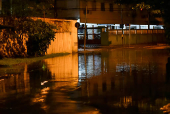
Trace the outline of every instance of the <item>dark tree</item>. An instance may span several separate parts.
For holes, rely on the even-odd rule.
[[[168,40],[169,45],[170,43],[170,14],[169,16],[170,8],[170,0],[127,0],[129,1],[125,0],[117,0],[114,2],[124,4],[129,4],[134,5],[135,8],[136,4],[138,4],[145,3],[143,4],[151,6],[149,8],[150,11],[155,10],[159,10],[160,12],[156,15],[154,16],[157,16],[162,17],[164,24],[166,35],[166,36]]]
[[[3,24],[7,26],[12,26],[14,29],[14,31],[9,30],[5,30],[3,33],[3,38],[1,38],[2,41],[2,39],[6,40],[2,43],[8,42],[8,40],[9,39],[13,40],[17,39],[17,43],[15,44],[9,43],[8,43],[9,45],[6,49],[6,53],[10,53],[5,57],[11,57],[26,56],[21,53],[25,51],[24,46],[20,46],[20,48],[14,48],[12,47],[17,47],[16,44],[21,45],[23,44],[23,39],[24,37],[28,37],[27,46],[27,54],[31,56],[39,56],[44,55],[49,44],[54,38],[55,33],[54,31],[55,27],[49,24],[44,22],[41,20],[33,20],[29,17],[37,16],[38,17],[45,17],[46,15],[51,13],[53,16],[54,7],[53,9],[54,1],[52,0],[4,0],[2,4],[3,8],[2,9],[2,13],[1,17],[3,17]],[[14,50],[20,50],[23,47],[20,54]],[[9,54],[13,53],[12,54],[12,55]]]

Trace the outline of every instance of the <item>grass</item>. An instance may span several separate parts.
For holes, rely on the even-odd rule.
[[[5,66],[11,66],[19,64],[27,63],[28,64],[38,61],[45,59],[50,58],[61,56],[67,55],[70,53],[58,53],[54,54],[51,54],[39,57],[25,58],[4,58],[0,60],[0,65]]]

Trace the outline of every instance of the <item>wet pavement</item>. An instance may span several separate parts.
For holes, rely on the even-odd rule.
[[[99,49],[94,51],[92,50],[85,53],[81,52],[78,54],[72,54],[60,57],[46,59],[29,65],[25,64],[19,65],[13,68],[3,67],[0,68],[0,114],[9,114],[13,113],[18,114],[86,114],[163,114],[163,107],[170,103],[170,80],[169,76],[170,66],[168,62],[168,58],[170,55],[168,50],[157,48],[146,47],[144,48],[130,48],[108,49]],[[168,114],[169,108],[164,107],[167,111]]]

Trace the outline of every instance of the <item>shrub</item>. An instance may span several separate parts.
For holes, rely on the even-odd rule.
[[[42,21],[43,20],[38,20],[34,21],[32,20],[28,20],[30,21],[25,21],[23,24],[23,26],[27,32],[29,39],[28,37],[27,46],[27,54],[30,56],[39,56],[44,55],[47,49],[49,44],[50,44],[51,40],[54,40],[55,36],[55,33],[53,29],[55,29],[55,27],[49,24]]]
[[[55,34],[54,29],[56,28],[48,23],[41,21],[43,20],[38,20],[34,21],[33,19],[25,18],[8,18],[5,23],[7,24],[5,25],[9,25],[14,27],[14,31],[13,32],[9,29],[3,31],[3,38],[0,39],[2,40],[6,40],[2,42],[4,42],[6,50],[4,53],[4,57],[24,57],[26,56],[25,52],[27,47],[27,56],[39,56],[44,55],[49,45],[52,39],[53,41],[55,37]],[[26,41],[26,44],[23,43]],[[4,50],[3,48],[2,50]],[[9,42],[11,43],[8,43]]]

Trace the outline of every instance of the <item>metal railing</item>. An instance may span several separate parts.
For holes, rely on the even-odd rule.
[[[94,39],[100,39],[101,38],[101,34],[88,34],[86,35],[87,39],[91,40]],[[84,34],[78,34],[78,38],[79,40],[83,40],[84,38]]]
[[[148,29],[150,30],[144,29],[132,29],[134,30],[130,30],[130,34],[164,34],[165,32],[165,30],[163,29]],[[110,35],[111,34],[116,34],[114,35],[120,34],[121,35],[122,34],[122,30],[120,29],[116,29],[118,30],[109,30]],[[123,32],[123,34],[129,34],[129,30],[128,29],[124,29]]]

